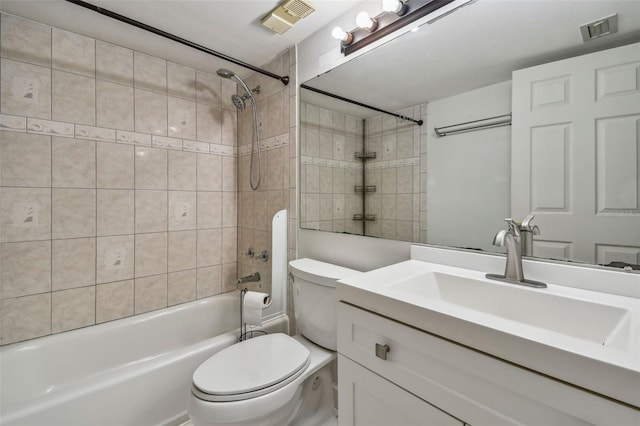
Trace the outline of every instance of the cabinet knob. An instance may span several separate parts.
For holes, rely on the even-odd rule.
[[[375,356],[383,360],[387,360],[387,355],[390,350],[390,348],[387,344],[383,345],[376,343],[375,348]]]

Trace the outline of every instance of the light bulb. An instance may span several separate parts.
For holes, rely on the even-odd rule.
[[[347,33],[340,27],[335,27],[332,31],[331,36],[332,34],[332,37],[341,41],[344,41],[347,36]]]
[[[340,40],[344,45],[350,44],[354,36],[350,33],[345,31],[340,27],[335,27],[332,31],[331,35],[336,39]]]
[[[401,0],[383,0],[383,10],[387,12],[395,13],[399,16],[403,16],[407,12],[408,8],[407,3]]]
[[[375,19],[371,18],[369,14],[365,11],[362,11],[357,14],[356,19],[356,23],[358,27],[371,31],[375,30],[377,23]]]
[[[383,0],[382,2],[384,11],[389,12],[397,13],[402,10],[403,4],[400,0],[399,0]]]

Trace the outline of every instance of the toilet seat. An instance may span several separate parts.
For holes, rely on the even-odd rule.
[[[304,373],[310,362],[310,351],[296,340],[287,335],[281,333],[277,333],[258,337],[235,344],[217,353],[206,361],[194,372],[192,392],[197,398],[212,402],[224,402],[245,400],[270,393],[287,385]]]

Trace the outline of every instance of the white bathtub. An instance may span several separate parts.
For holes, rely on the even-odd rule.
[[[149,313],[77,330],[6,346],[0,349],[0,422],[3,426],[16,425],[43,426],[120,426],[175,425],[187,419],[186,410],[193,372],[207,357],[236,342],[239,320],[239,294],[233,292]],[[287,327],[286,316],[271,322],[269,329],[281,331]]]

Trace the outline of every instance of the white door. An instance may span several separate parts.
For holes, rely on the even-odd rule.
[[[460,421],[378,375],[343,356],[339,355],[338,365],[339,387],[338,395],[339,399],[339,414],[338,418],[340,426],[463,426],[464,423]]]
[[[518,221],[532,213],[542,233],[534,239],[533,256],[606,264],[614,260],[640,265],[640,43],[630,45],[513,72],[512,185],[511,189],[512,217]]]

